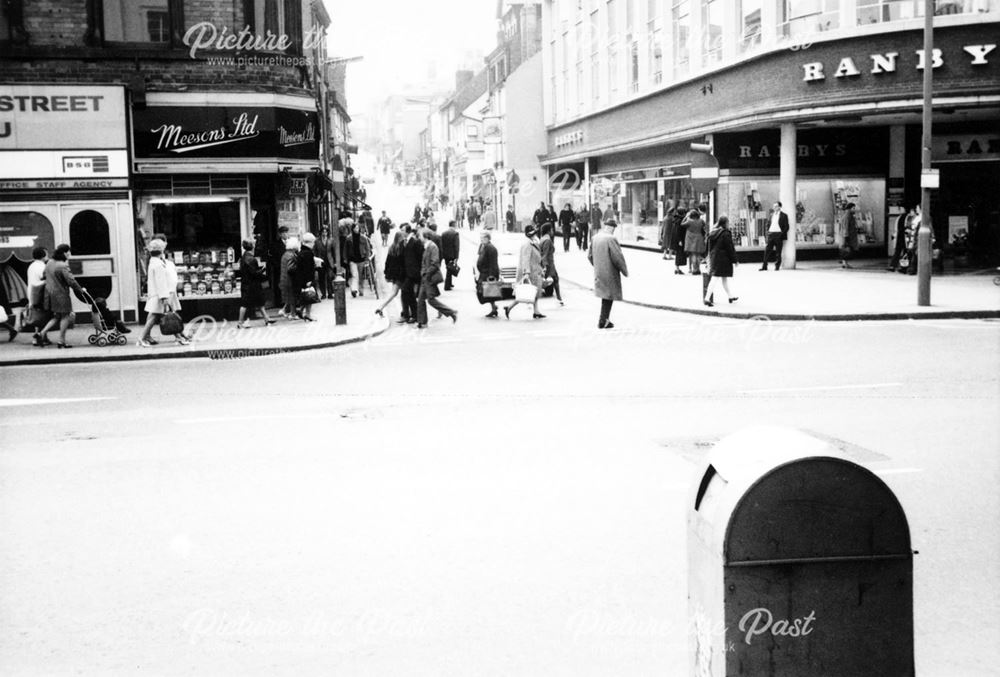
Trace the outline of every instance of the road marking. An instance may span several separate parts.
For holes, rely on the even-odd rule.
[[[903,383],[880,383],[878,384],[867,384],[828,386],[794,387],[786,388],[759,389],[738,391],[741,394],[753,394],[770,393],[811,391],[836,390],[861,389],[901,387]]]
[[[875,473],[879,475],[904,474],[921,472],[924,470],[920,468],[891,468],[893,469],[876,470]]]
[[[18,399],[14,398],[10,399],[0,399],[0,407],[29,406],[44,404],[55,404],[109,400],[118,399],[113,397],[92,397],[90,398],[62,398]]]
[[[321,417],[319,414],[282,414],[280,415],[263,415],[241,416],[208,417],[198,418],[176,419],[174,423],[187,424],[214,423],[226,422],[249,421],[274,420],[314,420]]]

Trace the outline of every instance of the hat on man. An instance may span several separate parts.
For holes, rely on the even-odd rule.
[[[315,243],[316,239],[315,235],[308,232],[303,234],[301,240],[303,245],[310,246]]]
[[[533,225],[528,225],[525,229],[524,233],[526,237],[531,238],[535,236],[537,231]]]

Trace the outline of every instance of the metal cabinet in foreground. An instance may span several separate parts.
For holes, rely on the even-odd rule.
[[[750,677],[893,677],[914,675],[913,642],[912,557],[908,523],[897,498],[880,478],[822,441],[798,432],[776,428],[754,428],[723,439],[705,459],[690,499],[688,526],[689,556],[689,611],[692,623],[694,675],[705,677],[744,675]]]

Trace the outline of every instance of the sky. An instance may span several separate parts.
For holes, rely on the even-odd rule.
[[[324,0],[333,22],[329,31],[329,57],[346,57],[363,56],[363,60],[349,65],[347,79],[348,110],[352,115],[366,113],[370,103],[401,90],[406,82],[421,81],[426,78],[429,62],[436,60],[442,63],[444,75],[452,82],[461,54],[477,48],[485,57],[496,45],[496,0]]]

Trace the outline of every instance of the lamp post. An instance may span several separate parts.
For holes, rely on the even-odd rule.
[[[917,236],[917,260],[918,306],[929,306],[931,291],[931,227],[930,191],[933,184],[931,169],[932,86],[934,57],[933,48],[933,32],[934,0],[925,0],[924,5],[923,87],[922,128],[921,218]]]

